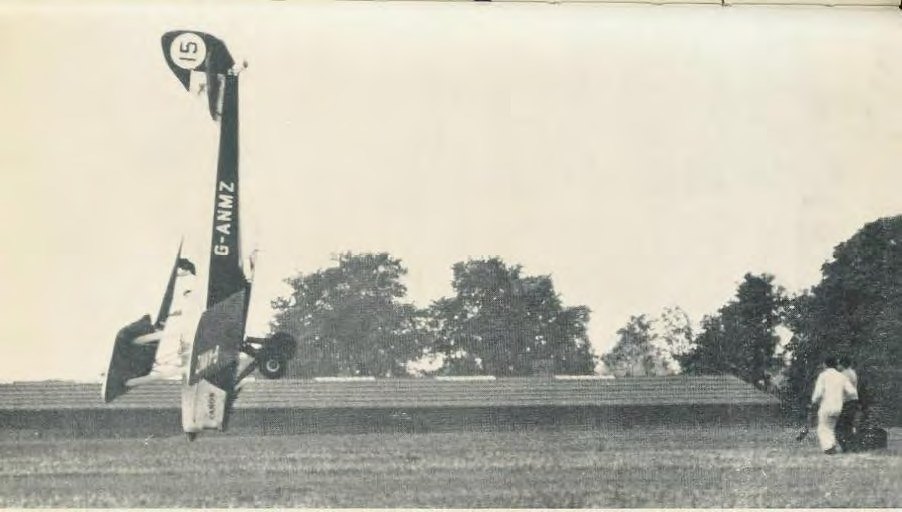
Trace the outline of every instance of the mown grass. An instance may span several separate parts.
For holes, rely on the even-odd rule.
[[[108,440],[65,439],[0,441],[0,507],[13,507],[470,507],[902,507],[902,431],[892,431],[889,450],[829,457],[820,453],[812,439],[798,444],[788,429],[679,429],[645,428],[626,431],[553,431],[413,434],[321,435],[259,437],[210,435],[190,444],[181,437]]]

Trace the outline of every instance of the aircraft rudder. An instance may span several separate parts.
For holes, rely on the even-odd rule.
[[[190,90],[191,84],[191,72],[197,72],[208,74],[223,74],[233,67],[235,63],[223,42],[212,35],[202,32],[190,30],[175,30],[164,33],[161,39],[162,50],[167,64],[186,90]]]

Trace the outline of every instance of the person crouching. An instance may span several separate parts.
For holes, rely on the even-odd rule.
[[[843,452],[853,451],[852,446],[856,433],[856,417],[859,413],[860,408],[859,401],[857,372],[853,369],[851,357],[839,357],[838,362],[837,369],[848,378],[856,392],[854,396],[848,394],[844,394],[844,401],[842,410],[836,424],[836,431],[837,443]]]

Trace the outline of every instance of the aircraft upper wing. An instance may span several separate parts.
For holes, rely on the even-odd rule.
[[[181,255],[182,247],[180,243],[166,286],[158,315],[154,323],[148,314],[124,327],[117,333],[109,366],[105,378],[103,390],[104,401],[108,402],[125,393],[130,380],[149,375],[153,370],[164,327],[170,315],[174,292],[179,270],[186,267],[186,260]]]

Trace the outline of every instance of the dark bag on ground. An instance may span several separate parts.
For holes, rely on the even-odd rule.
[[[850,445],[851,451],[862,451],[886,448],[888,441],[887,430],[877,427],[862,428],[852,436]]]
[[[887,448],[888,442],[887,431],[879,426],[879,419],[880,415],[875,407],[877,405],[873,391],[872,383],[866,375],[862,375],[858,382],[859,406],[852,424],[856,427],[855,431],[850,440],[850,451],[863,451]]]

